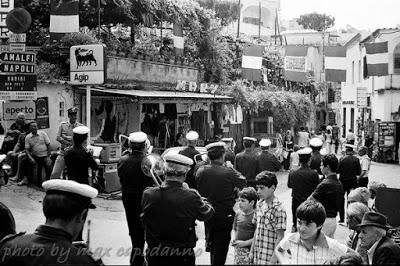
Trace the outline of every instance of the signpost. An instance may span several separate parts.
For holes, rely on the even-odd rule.
[[[368,106],[367,103],[367,96],[368,98],[367,89],[366,87],[358,87],[357,90],[357,107],[360,108],[364,108]]]
[[[0,99],[5,100],[35,100],[37,96],[36,90],[37,82],[35,70],[36,64],[36,53],[22,52],[4,51],[0,53]]]
[[[106,78],[105,46],[101,44],[96,44],[92,45],[84,45],[72,46],[70,49],[70,83],[74,85],[86,85],[86,125],[90,130],[91,112],[91,90],[90,85],[103,84]],[[90,138],[90,132],[89,135]]]
[[[10,11],[14,9],[14,0],[0,0],[0,39],[5,39],[9,38],[9,30],[7,24],[7,16]]]

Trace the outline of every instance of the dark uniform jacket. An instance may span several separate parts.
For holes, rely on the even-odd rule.
[[[281,165],[278,160],[273,154],[268,151],[262,151],[259,155],[257,159],[257,164],[258,164],[257,168],[257,172],[259,173],[265,170],[273,172],[276,172],[280,170],[281,166]]]
[[[64,156],[65,162],[67,168],[68,174],[69,179],[84,184],[88,184],[88,176],[89,178],[88,171],[90,167],[93,170],[97,170],[98,166],[91,153],[82,147],[73,146],[73,147],[67,149]]]
[[[317,187],[311,196],[318,201],[324,206],[326,213],[326,218],[331,218],[336,217],[340,207],[342,203],[342,198],[344,197],[344,193],[342,184],[337,179],[337,175],[332,175],[325,178]]]
[[[301,201],[305,201],[312,193],[316,188],[319,183],[319,177],[317,172],[309,167],[303,165],[297,170],[290,173],[288,179],[288,187],[292,189],[292,197],[297,200]]]
[[[149,247],[155,247],[160,246],[182,248],[194,248],[196,244],[197,239],[195,231],[195,220],[205,221],[211,218],[214,214],[214,210],[210,204],[202,199],[196,190],[183,188],[181,182],[175,181],[167,181],[160,187],[155,187],[146,189],[143,194],[142,205],[142,217],[145,230],[145,237]]]
[[[185,181],[189,186],[191,188],[195,188],[196,186],[194,178],[194,171],[195,165],[197,161],[195,160],[199,160],[201,159],[200,156],[196,156],[196,155],[201,154],[192,146],[187,146],[182,150],[178,153],[185,156],[193,160],[194,164],[191,167],[191,168],[186,175],[186,181]],[[195,159],[195,155],[196,157],[196,159]]]
[[[361,169],[360,162],[358,158],[352,155],[346,155],[340,160],[338,168],[338,173],[340,174],[340,178],[339,178],[343,185],[344,190],[347,191],[353,188],[357,188],[357,176],[361,174]]]
[[[143,172],[141,168],[141,164],[144,157],[145,157],[145,153],[137,151],[133,151],[129,154],[125,155],[121,157],[118,163],[118,175],[120,179],[121,187],[123,193],[132,194],[140,197],[141,200],[144,189],[148,187],[154,186],[154,182],[151,177],[146,176]]]
[[[254,152],[246,151],[246,150],[236,155],[235,162],[235,169],[239,171],[242,175],[246,177],[246,180],[254,180],[257,174],[258,174],[257,169],[257,156]]]
[[[391,239],[387,237],[385,237],[381,239],[376,248],[372,258],[372,265],[400,265],[400,246],[397,244]]]
[[[210,164],[202,166],[197,170],[195,178],[196,180],[199,193],[211,203],[215,211],[215,218],[223,218],[234,214],[233,207],[235,203],[235,193],[234,189],[237,188],[242,189],[246,185],[246,181],[238,172],[231,168],[226,167],[214,161]]]
[[[322,175],[321,169],[321,165],[322,157],[319,151],[315,151],[317,152],[313,152],[310,161],[310,168],[316,170],[319,175]]]
[[[95,261],[87,252],[72,245],[72,236],[67,232],[63,230],[44,225],[40,225],[33,234],[25,235],[22,233],[6,237],[0,244],[0,265],[15,266],[22,266],[27,265],[31,266],[54,265],[64,264],[62,265],[104,265],[99,261]]]
[[[15,221],[13,216],[10,210],[7,206],[0,202],[0,240],[6,236],[10,234],[15,234]]]

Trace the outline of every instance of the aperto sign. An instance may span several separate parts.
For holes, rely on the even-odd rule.
[[[106,68],[105,57],[105,46],[101,44],[94,45],[84,45],[72,46],[70,49],[70,83],[74,85],[88,85],[103,84],[105,80],[105,72]]]
[[[3,119],[6,120],[15,120],[18,113],[22,112],[25,113],[25,117],[27,120],[31,120],[36,119],[36,105],[34,101],[20,101],[16,102],[14,101],[12,102],[4,102],[3,109]]]

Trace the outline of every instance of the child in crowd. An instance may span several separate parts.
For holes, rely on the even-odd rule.
[[[283,237],[286,229],[287,217],[286,212],[283,207],[282,204],[274,194],[278,182],[275,174],[267,171],[263,171],[256,176],[256,185],[258,194],[260,198],[259,202],[257,204],[256,212],[253,219],[253,223],[256,224],[256,229],[253,242],[250,253],[250,263],[257,265],[276,264],[277,260],[274,254],[274,249]]]
[[[298,207],[296,211],[298,232],[292,233],[285,236],[277,246],[275,253],[281,265],[282,264],[297,264],[320,265],[325,264],[335,260],[346,254],[349,250],[346,246],[340,243],[336,240],[328,237],[321,230],[325,220],[326,214],[324,206],[316,200],[307,200]]]
[[[255,229],[255,224],[252,223],[256,205],[258,198],[257,193],[255,189],[251,187],[248,187],[239,192],[239,209],[234,218],[233,228],[235,235],[232,245],[235,249],[234,257],[234,261],[236,265],[246,265],[250,264],[249,259],[250,248],[252,243]]]
[[[291,153],[290,158],[290,170],[293,171],[298,169],[299,167],[300,162],[299,161],[299,156],[297,152],[299,150],[299,146],[298,145],[294,145],[294,152]]]

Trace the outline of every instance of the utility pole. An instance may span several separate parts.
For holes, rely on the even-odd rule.
[[[238,17],[237,33],[237,40],[240,36],[240,28],[241,12],[241,0],[239,0]]]
[[[258,30],[258,38],[260,41],[261,29],[261,1],[259,1],[259,23],[258,27],[259,25]]]
[[[98,0],[98,37],[100,41],[101,37],[101,16],[100,12],[101,8],[101,0]]]

